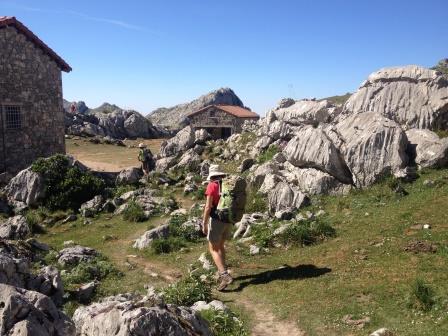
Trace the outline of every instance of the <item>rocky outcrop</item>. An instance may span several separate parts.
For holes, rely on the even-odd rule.
[[[62,281],[59,270],[55,267],[51,266],[46,266],[41,268],[38,273],[29,280],[27,288],[32,289],[41,293],[51,298],[56,305],[61,306],[63,303],[64,289]]]
[[[16,202],[21,202],[27,205],[35,205],[45,196],[44,187],[44,182],[42,177],[38,174],[32,171],[31,168],[27,168],[27,169],[20,171],[16,176],[12,178],[8,184],[5,189],[6,194],[9,199]]]
[[[352,183],[352,179],[351,174],[344,161],[338,149],[322,129],[315,128],[311,126],[307,126],[300,129],[296,134],[294,138],[290,140],[283,153],[288,161],[296,167],[305,168],[314,168],[328,173],[343,183],[348,184]]]
[[[3,284],[0,284],[0,300],[2,304],[0,307],[0,335],[38,336],[75,336],[75,327],[72,321],[62,312],[58,310],[53,302],[49,297],[37,292]]]
[[[175,156],[193,147],[195,140],[195,133],[191,127],[187,126],[181,130],[172,138],[163,142],[160,149],[160,155],[162,158]]]
[[[146,248],[150,246],[153,240],[167,238],[169,234],[169,224],[165,224],[145,232],[142,236],[135,240],[133,247],[138,249],[142,249]]]
[[[14,239],[16,240],[21,239],[25,239],[31,232],[27,221],[24,216],[19,215],[17,216],[11,217],[7,219],[0,223],[0,238],[5,239]]]
[[[80,208],[80,211],[83,217],[92,217],[96,215],[101,209],[104,203],[104,197],[101,195],[97,195],[92,199],[82,204]]]
[[[81,262],[87,262],[92,260],[99,255],[97,251],[91,248],[78,245],[74,246],[65,248],[59,251],[58,259],[58,263],[63,266],[70,265],[75,265]]]
[[[116,179],[116,184],[134,184],[138,182],[143,176],[143,172],[140,168],[132,167],[131,168],[127,168],[120,171]]]
[[[190,309],[185,307],[179,307],[171,305],[159,305],[155,306],[151,297],[137,297],[130,294],[124,294],[116,296],[105,298],[101,302],[78,308],[75,312],[73,318],[76,325],[76,330],[78,335],[86,335],[107,336],[111,335],[122,336],[141,335],[154,336],[158,335],[175,336],[182,336],[186,335],[195,336],[212,336],[207,323]]]
[[[413,65],[401,67],[385,68],[371,74],[368,78],[344,105],[344,114],[355,114],[367,112],[374,112],[379,113],[390,119],[394,120],[401,125],[411,128],[448,129],[448,79],[436,71]]]
[[[154,124],[168,127],[174,129],[178,129],[184,126],[183,123],[186,116],[191,113],[209,105],[232,105],[244,107],[243,103],[233,91],[229,88],[220,88],[220,89],[213,91],[198,98],[188,103],[178,105],[168,108],[159,108],[150,113],[147,117]]]
[[[438,167],[437,168],[448,166],[448,138],[440,139],[438,135],[430,130],[416,129],[412,129],[405,132],[409,142],[409,151],[417,165],[422,168]]]
[[[336,126],[336,130],[342,142],[341,151],[348,166],[353,176],[353,181],[357,187],[365,187],[370,185],[375,182],[380,178],[388,174],[396,174],[408,164],[408,158],[406,153],[407,143],[407,138],[405,133],[397,123],[385,117],[378,113],[370,112],[350,116],[341,122]]]
[[[303,193],[292,186],[284,182],[279,182],[271,192],[269,192],[268,197],[269,210],[271,214],[273,214],[278,211],[285,210],[298,209],[303,206],[307,205],[309,202],[309,198]]]

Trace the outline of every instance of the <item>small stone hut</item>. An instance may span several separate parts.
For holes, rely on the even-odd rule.
[[[225,139],[231,136],[232,134],[241,132],[243,123],[248,120],[253,121],[259,121],[260,116],[254,112],[242,107],[229,105],[209,105],[197,111],[193,112],[187,116],[187,120],[193,130],[204,129],[211,134],[214,139]]]
[[[14,17],[8,17],[2,16],[0,20],[0,174],[14,174],[27,166],[39,157],[46,157],[58,153],[65,153],[64,132],[64,120],[61,71],[70,72],[71,68],[67,63],[26,27]]]

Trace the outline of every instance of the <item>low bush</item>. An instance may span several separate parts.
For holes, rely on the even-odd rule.
[[[185,241],[182,239],[178,237],[173,237],[169,237],[164,239],[157,239],[152,242],[151,247],[152,252],[156,254],[166,254],[170,253],[175,252],[186,246]]]
[[[196,301],[204,301],[208,302],[212,300],[212,296],[211,285],[209,282],[203,282],[199,277],[192,274],[189,274],[188,276],[174,284],[172,284],[163,289],[161,293],[166,303],[184,306],[189,306],[193,305]]]
[[[29,227],[32,233],[34,234],[39,233],[43,233],[45,232],[44,228],[40,225],[43,219],[42,218],[36,211],[28,211],[25,216]]]
[[[125,209],[122,214],[123,215],[123,219],[128,221],[135,222],[141,222],[145,220],[146,218],[145,214],[142,207],[139,204],[133,200],[131,200]]]
[[[263,164],[264,163],[272,160],[275,154],[276,154],[281,151],[280,150],[278,146],[274,145],[270,145],[267,149],[262,152],[257,159],[257,161],[259,164]]]
[[[33,162],[31,170],[42,175],[45,181],[45,198],[42,203],[51,210],[63,209],[61,210],[69,209],[78,210],[81,204],[91,199],[96,195],[101,193],[105,187],[105,182],[101,179],[93,175],[89,172],[85,172],[75,166],[70,166],[68,158],[59,154],[46,159],[41,158]]]
[[[411,308],[427,312],[431,310],[435,303],[434,292],[432,288],[426,284],[424,282],[422,279],[417,279],[412,286],[410,296],[409,305]]]
[[[234,314],[228,311],[223,311],[212,309],[208,309],[200,312],[201,317],[208,321],[211,331],[214,336],[248,336],[249,334],[245,329],[243,324],[238,317]]]
[[[179,238],[188,242],[196,242],[201,237],[194,225],[182,225],[188,221],[188,217],[183,215],[179,215],[171,217],[169,222],[170,228],[170,236]]]
[[[114,188],[112,193],[114,197],[119,197],[127,192],[135,190],[137,188],[133,185],[120,185]]]
[[[257,190],[250,189],[247,191],[247,195],[245,209],[245,213],[264,212],[268,210],[268,205],[267,198],[256,191]]]

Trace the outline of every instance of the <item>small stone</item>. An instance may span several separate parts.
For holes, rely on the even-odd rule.
[[[89,302],[89,301],[93,295],[95,289],[97,285],[98,284],[94,281],[81,286],[77,291],[77,297],[80,303],[85,303]]]
[[[65,241],[63,242],[63,246],[66,247],[75,245],[75,242],[72,240],[68,240],[70,241]]]
[[[379,329],[370,334],[370,336],[393,336],[393,334],[389,329],[385,328],[380,328],[382,329]]]
[[[423,183],[424,186],[431,187],[435,185],[435,182],[432,180],[425,180]]]
[[[75,214],[71,214],[65,218],[62,222],[64,224],[70,222],[76,221],[77,220],[77,216]]]
[[[260,253],[260,248],[258,246],[254,245],[250,245],[250,255],[256,255]]]

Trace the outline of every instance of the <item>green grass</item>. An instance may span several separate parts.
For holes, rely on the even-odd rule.
[[[341,105],[345,104],[346,101],[351,97],[352,93],[349,93],[349,92],[343,95],[338,95],[325,98],[319,100],[323,100],[325,99],[333,103],[334,104],[341,104]]]
[[[258,156],[257,161],[259,164],[263,164],[264,163],[272,160],[275,154],[276,154],[281,150],[275,145],[271,145]]]

